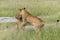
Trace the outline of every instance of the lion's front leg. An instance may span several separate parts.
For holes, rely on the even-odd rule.
[[[17,29],[20,28],[21,22],[19,21],[17,22],[16,23],[15,29],[16,27]]]
[[[25,30],[25,26],[26,22],[22,22],[20,25],[20,27],[21,29]]]

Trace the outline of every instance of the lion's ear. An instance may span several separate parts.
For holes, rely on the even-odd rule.
[[[18,9],[21,11],[23,9]]]

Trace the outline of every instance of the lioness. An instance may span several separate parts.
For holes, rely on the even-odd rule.
[[[32,24],[33,25],[33,29],[36,31],[40,31],[38,30],[44,25],[44,21],[41,19],[35,16],[34,16],[28,12],[25,8],[21,8],[23,9],[20,9],[20,13],[15,17],[19,20],[18,25],[19,23],[21,28],[22,27],[28,22]],[[21,18],[23,19],[20,19]],[[21,20],[23,21],[20,21]]]

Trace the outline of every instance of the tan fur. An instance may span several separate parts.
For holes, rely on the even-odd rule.
[[[24,27],[22,26],[24,25],[28,22],[32,24],[33,25],[33,29],[36,31],[40,31],[38,30],[40,29],[42,25],[44,25],[43,19],[42,21],[40,18],[39,18],[30,14],[27,10],[24,9],[26,8],[22,8],[20,11],[19,15],[22,15],[22,18],[23,22],[21,22],[20,27]],[[19,24],[19,23],[18,22],[18,24]]]

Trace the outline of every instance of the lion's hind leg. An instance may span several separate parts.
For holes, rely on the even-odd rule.
[[[34,31],[37,33],[40,31],[39,26],[33,26]]]
[[[45,24],[42,24],[38,25],[34,25],[33,28],[37,34],[40,30],[41,32],[41,30],[44,25]]]

